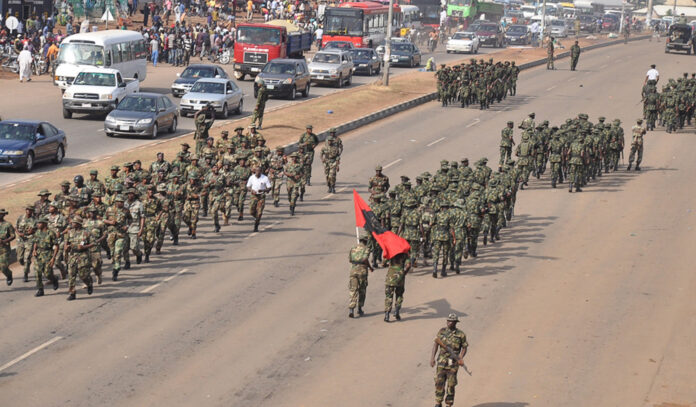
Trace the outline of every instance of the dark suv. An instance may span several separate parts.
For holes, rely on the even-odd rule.
[[[503,47],[505,43],[504,33],[501,26],[496,23],[484,21],[474,23],[469,29],[469,31],[474,31],[478,38],[479,38],[480,46],[485,46],[483,45],[492,46],[498,48]]]
[[[258,77],[264,80],[269,95],[276,96],[286,97],[290,99],[295,99],[297,90],[301,92],[303,97],[308,97],[310,89],[310,76],[308,67],[304,59],[274,59],[265,65]],[[257,97],[258,85],[255,81],[254,86],[254,97]]]

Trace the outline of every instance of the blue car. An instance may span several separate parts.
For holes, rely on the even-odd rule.
[[[60,164],[63,160],[67,146],[67,140],[64,131],[58,129],[49,123],[38,121],[6,120],[0,122],[0,168],[18,168],[28,171],[32,170],[36,162],[50,160],[55,164]]]
[[[363,73],[371,76],[380,72],[381,68],[381,61],[375,50],[370,48],[356,48],[349,51],[351,52],[355,69],[355,73]]]

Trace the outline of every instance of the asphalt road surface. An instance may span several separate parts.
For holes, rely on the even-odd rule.
[[[82,164],[104,155],[108,155],[153,142],[147,138],[127,137],[108,138],[103,131],[103,116],[95,115],[74,114],[73,119],[63,119],[60,93],[57,87],[53,86],[48,75],[41,75],[28,84],[22,84],[17,81],[3,81],[3,87],[7,86],[8,93],[13,97],[0,99],[0,114],[4,118],[15,118],[41,120],[47,120],[68,134],[68,146],[66,158],[61,166]],[[167,94],[178,105],[181,99],[171,96],[171,85],[183,68],[176,68],[164,63],[155,68],[148,66],[148,77],[141,85],[141,91]],[[0,174],[0,186],[30,178],[33,173],[48,172],[58,167],[49,162],[38,164],[30,174],[15,170],[3,170]],[[253,92],[253,82],[248,78],[244,81],[236,81],[245,94],[242,118],[252,113],[255,103]],[[178,130],[173,136],[163,131],[159,138],[163,139],[174,137],[194,130],[192,117],[185,118],[179,117]],[[434,56],[438,64],[467,57],[462,54],[446,54],[443,47],[439,47]],[[342,90],[331,87],[312,86],[309,97],[317,97]],[[344,89],[363,85],[375,81],[377,77],[355,75],[352,84]],[[283,99],[270,99],[266,106],[269,109],[287,104],[300,102],[304,99],[299,96],[296,102]],[[391,71],[392,76],[412,70],[408,68],[394,67]],[[234,81],[232,64],[223,67]],[[480,48],[479,54],[498,51],[494,48]],[[422,68],[431,54],[424,54]],[[199,63],[199,58],[193,58],[190,63]],[[228,119],[233,120],[239,118],[233,115]]]
[[[348,251],[355,241],[352,188],[364,194],[375,164],[381,163],[395,184],[401,174],[415,175],[438,168],[439,160],[488,157],[493,168],[497,163],[499,133],[508,119],[518,124],[530,111],[556,124],[578,113],[622,119],[629,141],[631,124],[642,112],[636,103],[648,64],[657,63],[663,81],[681,74],[690,64],[692,57],[663,53],[662,45],[643,41],[582,54],[577,72],[569,72],[567,60],[557,63],[558,70],[535,69],[521,73],[518,94],[487,111],[440,107],[434,102],[348,134],[336,194],[327,195],[317,159],[313,187],[293,218],[289,216],[286,202],[279,208],[268,207],[259,233],[253,233],[249,218],[213,235],[210,220],[202,221],[201,238],[193,242],[184,237],[177,249],[168,244],[151,263],[122,272],[122,282],[105,281],[90,297],[80,288],[77,302],[66,303],[66,285],[40,299],[33,298],[33,283],[1,287],[0,327],[0,406],[417,406],[434,404],[433,370],[427,365],[433,337],[451,311],[459,315],[471,346],[465,360],[473,376],[460,371],[455,405],[485,407],[564,406],[689,406],[696,402],[693,339],[696,335],[694,207],[693,175],[696,171],[693,129],[675,134],[651,132],[646,137],[643,171],[609,173],[580,192],[569,194],[565,188],[551,189],[547,175],[519,194],[512,225],[500,233],[503,241],[481,248],[478,260],[465,262],[462,274],[434,280],[426,266],[407,275],[402,322],[383,323],[384,268],[370,274],[365,318],[347,319]]]

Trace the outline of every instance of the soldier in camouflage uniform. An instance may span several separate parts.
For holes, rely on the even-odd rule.
[[[654,87],[650,87],[650,89],[644,97],[644,112],[645,118],[647,122],[647,130],[654,130],[657,117],[659,97],[657,91]]]
[[[234,200],[238,213],[238,221],[242,221],[243,219],[244,208],[247,192],[246,184],[252,172],[246,162],[246,158],[243,156],[238,156],[238,164],[233,171],[234,195]]]
[[[610,129],[609,144],[610,162],[610,166],[613,171],[618,171],[619,159],[622,154],[624,146],[624,134],[623,130],[620,125],[621,123],[619,119],[615,119],[612,124]]]
[[[220,231],[219,215],[224,209],[224,196],[225,180],[224,176],[220,174],[218,166],[216,165],[212,167],[211,171],[207,176],[205,181],[209,191],[209,198],[211,206],[210,210],[212,215],[214,227],[214,232],[216,233]]]
[[[157,227],[158,229],[156,245],[155,244],[156,253],[160,255],[167,229],[169,229],[174,246],[178,244],[178,228],[175,222],[175,217],[177,216],[176,205],[174,199],[168,195],[168,189],[166,184],[159,184],[156,188],[158,194],[157,197],[160,201],[161,205],[161,215]]]
[[[484,200],[483,193],[483,188],[480,184],[474,183],[472,186],[472,190],[466,201],[466,212],[467,216],[466,221],[466,251],[463,258],[468,258],[468,254],[475,258],[477,257],[477,247],[478,239],[484,216],[487,210]]]
[[[569,187],[569,192],[572,192],[573,186],[575,186],[575,192],[581,192],[580,184],[582,181],[582,170],[586,156],[584,141],[585,134],[581,131],[576,138],[570,145],[569,151],[570,157],[569,164],[570,164]]]
[[[112,255],[112,262],[113,266],[112,275],[112,280],[117,281],[118,275],[126,258],[126,253],[128,249],[128,229],[131,222],[131,217],[130,213],[125,207],[125,198],[121,195],[117,195],[114,199],[114,205],[108,208],[105,217],[104,224],[107,225],[107,242],[110,248]]]
[[[340,165],[340,151],[335,142],[335,135],[336,131],[335,129],[331,129],[325,145],[321,150],[321,160],[324,166],[328,189],[328,193],[335,193],[336,176]]]
[[[269,160],[269,178],[272,184],[272,196],[275,208],[279,206],[281,187],[283,183],[284,175],[283,173],[286,162],[286,158],[284,154],[284,148],[281,146],[277,146],[275,152],[271,153]]]
[[[513,137],[513,129],[514,123],[508,120],[507,125],[501,132],[500,153],[499,168],[503,166],[506,161],[511,158],[512,148],[515,143]]]
[[[371,207],[373,213],[384,229],[389,229],[390,214],[389,209],[387,204],[382,201],[386,198],[383,193],[378,193],[373,196],[374,202]],[[368,246],[372,254],[372,264],[373,268],[379,268],[378,260],[379,262],[382,258],[382,250],[374,237],[370,236]],[[384,266],[384,261],[382,261],[382,266]]]
[[[58,239],[55,233],[48,228],[48,219],[44,216],[36,220],[37,230],[34,232],[33,241],[32,255],[35,260],[36,283],[37,289],[35,296],[39,297],[44,295],[43,278],[52,283],[54,291],[58,288],[58,280],[53,271],[54,263],[59,249],[58,244]]]
[[[75,216],[71,221],[71,228],[66,237],[64,245],[65,256],[68,262],[69,286],[69,295],[67,300],[71,301],[76,299],[76,279],[79,277],[87,287],[88,294],[91,295],[93,291],[92,279],[90,273],[90,268],[89,249],[95,245],[89,232],[82,227],[83,221],[81,217]]]
[[[34,215],[37,217],[41,217],[48,214],[48,207],[51,202],[49,198],[51,194],[47,189],[44,189],[39,192],[38,196],[41,197],[34,204]]]
[[[194,114],[194,124],[195,128],[194,139],[196,143],[195,150],[195,155],[200,155],[208,137],[209,137],[209,130],[212,126],[215,120],[215,112],[212,105],[208,104],[201,110]]]
[[[59,206],[58,209],[61,210],[65,209],[68,205],[68,198],[70,195],[70,181],[64,180],[59,184],[61,188],[61,192],[57,193],[54,197],[54,202],[58,203]]]
[[[551,164],[551,182],[552,188],[556,188],[557,182],[563,183],[563,175],[561,169],[561,158],[564,153],[564,143],[562,142],[558,133],[554,133],[551,140],[549,144],[549,160]]]
[[[528,185],[529,176],[531,172],[533,163],[532,162],[532,154],[534,150],[534,143],[530,139],[529,133],[525,132],[522,136],[522,140],[516,150],[516,156],[518,157],[517,164],[521,174],[521,184],[520,189],[524,189],[524,186]]]
[[[455,200],[450,210],[450,214],[452,223],[452,227],[454,234],[454,243],[450,255],[450,270],[455,271],[458,275],[460,272],[460,266],[465,248],[466,238],[466,220],[467,218],[466,207],[463,199],[460,198]]]
[[[174,207],[173,211],[172,222],[168,226],[172,235],[173,245],[178,245],[178,240],[184,205],[186,201],[184,186],[179,182],[180,177],[179,172],[175,171],[170,174],[169,181],[166,186],[167,196],[173,200]]]
[[[101,285],[102,281],[102,264],[103,266],[101,251],[102,242],[106,242],[106,224],[101,220],[97,218],[97,212],[95,208],[87,208],[87,214],[88,218],[85,220],[83,225],[85,230],[91,234],[94,244],[88,251],[89,258],[91,269],[95,274],[97,278],[97,284]]]
[[[431,232],[433,263],[433,270],[432,274],[433,278],[437,278],[437,275],[439,259],[442,258],[442,267],[440,273],[442,277],[446,277],[447,264],[454,236],[453,223],[449,209],[452,206],[448,199],[443,199],[440,203],[440,210],[435,213],[434,223]]]
[[[291,215],[294,216],[296,204],[299,194],[299,190],[302,180],[302,166],[299,162],[299,155],[297,152],[290,154],[291,162],[284,166],[283,174],[286,178],[286,186]]]
[[[188,234],[192,239],[196,239],[197,223],[198,225],[200,206],[201,204],[200,199],[201,187],[198,182],[198,173],[195,171],[189,179],[187,184],[184,189],[184,196],[186,197],[186,201],[183,207],[182,219],[188,228]]]
[[[400,253],[389,260],[389,268],[386,275],[385,286],[385,311],[384,322],[390,322],[390,313],[392,309],[392,303],[394,306],[394,316],[397,321],[401,319],[400,314],[400,310],[402,306],[405,289],[405,277],[412,267],[409,259],[407,253]]]
[[[457,377],[458,369],[468,349],[468,344],[465,333],[455,327],[459,319],[455,314],[449,314],[446,328],[442,328],[438,331],[432,351],[430,362],[431,367],[437,366],[435,378],[435,389],[436,407],[442,407],[443,399],[447,406],[452,406],[454,402],[455,390],[457,383]],[[442,343],[446,347],[442,347],[438,342]]]
[[[34,205],[27,205],[25,208],[25,214],[20,215],[16,221],[15,229],[17,237],[17,245],[16,249],[18,262],[23,266],[24,282],[29,282],[28,277],[32,260],[32,255],[33,243],[32,238],[36,227],[35,223],[36,219],[34,215]]]
[[[128,248],[129,250],[124,253],[125,257],[125,269],[130,269],[130,251],[136,256],[136,263],[139,264],[142,262],[142,253],[140,245],[144,231],[144,211],[142,203],[138,198],[138,191],[134,188],[129,188],[127,191],[127,199],[124,206],[130,211],[132,223],[129,225],[128,234]]]
[[[101,193],[103,195],[106,191],[105,185],[98,178],[98,170],[93,169],[89,171],[90,178],[84,183],[88,187],[92,194],[92,195],[97,192]]]
[[[13,282],[13,278],[12,273],[9,267],[10,263],[10,257],[11,249],[10,242],[16,238],[15,229],[12,224],[3,218],[9,213],[4,209],[0,209],[0,270],[6,278],[7,285],[10,286]]]
[[[162,215],[161,202],[159,198],[155,195],[156,191],[156,187],[150,183],[147,188],[146,196],[142,201],[143,223],[142,238],[144,249],[144,262],[149,264],[151,251],[157,240],[157,235],[159,232],[159,222]]]
[[[631,150],[629,156],[629,163],[627,169],[629,172],[631,169],[634,158],[636,159],[636,165],[635,170],[640,172],[640,163],[642,162],[643,150],[643,138],[646,133],[646,129],[642,125],[642,120],[638,118],[637,124],[633,126],[632,131],[632,137]]]
[[[420,246],[424,236],[424,232],[422,222],[422,213],[415,198],[416,197],[407,197],[403,204],[404,207],[398,228],[397,234],[406,240],[407,240],[411,248],[409,253],[409,257],[412,265],[416,267]]]
[[[306,131],[301,136],[297,144],[305,148],[305,154],[306,156],[304,164],[305,164],[305,171],[306,185],[311,187],[311,170],[313,162],[314,156],[314,150],[318,144],[319,140],[317,136],[312,132],[313,126],[309,124],[306,127]]]
[[[369,263],[369,256],[370,252],[367,246],[368,236],[364,231],[359,237],[359,243],[350,250],[349,256],[349,260],[351,267],[349,278],[349,317],[354,319],[354,310],[357,305],[358,309],[358,315],[363,317],[364,313],[363,308],[365,301],[368,282],[368,269],[370,272],[374,270]]]

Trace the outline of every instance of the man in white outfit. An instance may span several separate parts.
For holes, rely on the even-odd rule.
[[[31,53],[28,49],[27,45],[25,45],[23,50],[19,54],[17,60],[19,64],[19,79],[21,83],[25,79],[31,82],[31,67],[33,59]]]

